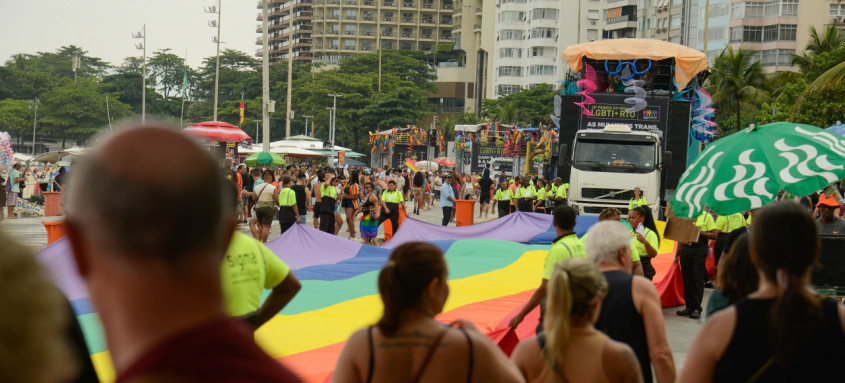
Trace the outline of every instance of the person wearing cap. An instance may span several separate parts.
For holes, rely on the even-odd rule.
[[[816,206],[819,211],[819,218],[815,220],[819,230],[819,234],[836,235],[845,235],[845,221],[835,215],[835,210],[841,206],[839,204],[833,196],[822,194]]]

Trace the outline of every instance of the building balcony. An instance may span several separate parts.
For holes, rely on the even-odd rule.
[[[452,25],[452,20],[441,20],[441,25]]]
[[[416,35],[413,33],[402,33],[401,37],[404,38],[412,38]]]
[[[606,19],[606,23],[605,30],[611,30],[629,28],[637,28],[636,17],[633,15],[622,15],[622,16],[611,18]]]
[[[434,7],[434,5],[432,4],[423,4],[422,7],[424,9],[433,9]]]
[[[359,49],[362,51],[368,52],[373,50],[373,47],[369,46],[363,46]]]
[[[415,3],[413,2],[403,2],[402,7],[405,8],[413,8],[415,7]]]
[[[421,20],[421,24],[435,24],[434,20],[427,20],[423,19],[425,20]]]
[[[392,22],[395,20],[392,18],[385,17],[383,20],[385,22]]]
[[[381,33],[381,36],[384,37],[393,37],[393,32],[385,32]]]
[[[366,21],[371,22],[375,21],[375,18],[371,16],[365,16],[361,18],[362,21]]]
[[[395,6],[395,2],[393,1],[384,1],[382,4],[383,6],[388,7],[393,7]]]
[[[345,3],[347,5],[358,5],[358,0],[346,0]]]
[[[352,36],[356,35],[356,32],[354,31],[345,31],[344,34],[348,36]]]
[[[433,35],[429,34],[427,35],[421,35],[420,38],[424,40],[433,40]]]
[[[345,16],[345,18],[343,19],[350,21],[355,21],[357,20],[357,16]]]
[[[372,32],[361,32],[361,36],[374,36],[374,33]]]
[[[332,20],[338,20],[341,18],[337,15],[331,15],[327,17],[327,19]]]
[[[375,1],[370,1],[367,0],[363,1],[363,6],[367,6],[371,7],[375,6]]]
[[[453,10],[453,6],[451,5],[443,5],[442,8],[444,10]]]
[[[413,23],[413,19],[412,18],[410,19],[402,19],[402,22],[405,23]]]

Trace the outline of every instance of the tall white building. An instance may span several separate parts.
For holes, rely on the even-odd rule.
[[[491,82],[487,96],[491,98],[514,93],[522,89],[530,89],[540,84],[553,84],[562,79],[565,71],[560,54],[564,48],[577,42],[579,25],[578,18],[578,1],[564,0],[499,0],[496,8],[494,34],[489,38],[494,38],[493,51],[487,53],[491,56],[490,63],[492,69]]]

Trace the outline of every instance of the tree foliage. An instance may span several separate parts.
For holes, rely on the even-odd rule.
[[[724,115],[727,110],[734,114],[734,131],[740,130],[742,126],[742,111],[755,112],[757,106],[770,99],[767,90],[768,86],[766,77],[763,73],[762,66],[759,61],[755,61],[752,52],[746,51],[742,49],[734,50],[729,46],[717,57],[712,68],[712,74],[709,80],[711,85],[709,90],[712,95],[714,103],[722,110],[722,118],[720,127],[723,133],[730,126],[725,126]]]
[[[482,116],[492,121],[509,124],[515,124],[531,126],[537,126],[540,122],[549,122],[549,117],[553,112],[553,104],[556,91],[553,86],[546,84],[541,84],[529,90],[521,90],[515,93],[495,99],[486,99],[482,101]]]

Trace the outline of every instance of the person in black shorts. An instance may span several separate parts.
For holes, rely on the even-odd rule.
[[[493,184],[492,180],[489,176],[489,172],[485,172],[486,177],[482,176],[482,178],[478,181],[479,189],[479,218],[484,217],[482,218],[486,219],[488,215],[489,207],[491,196],[491,188]]]

